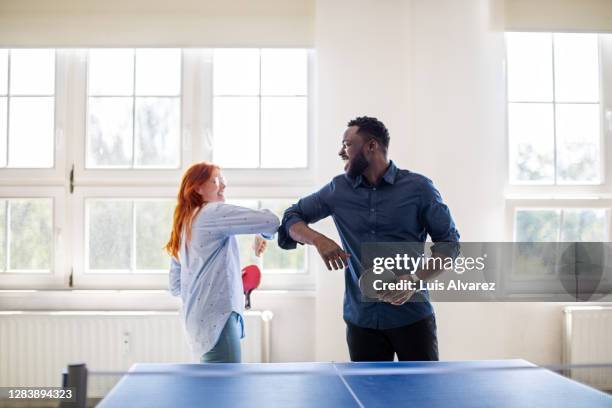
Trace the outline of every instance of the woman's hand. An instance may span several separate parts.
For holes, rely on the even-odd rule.
[[[265,250],[267,246],[267,241],[260,236],[256,234],[252,247],[257,257],[260,257],[261,255]]]

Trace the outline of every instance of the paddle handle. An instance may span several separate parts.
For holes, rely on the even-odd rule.
[[[251,302],[250,298],[252,290],[248,290],[245,294],[246,295],[245,304],[245,308],[246,310],[250,310],[251,308]]]

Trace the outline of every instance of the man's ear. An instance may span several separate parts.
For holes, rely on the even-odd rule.
[[[375,150],[377,144],[376,140],[373,139],[369,141],[369,151],[372,152]]]

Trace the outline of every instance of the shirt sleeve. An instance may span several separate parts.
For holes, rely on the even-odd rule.
[[[181,266],[179,262],[175,257],[171,257],[171,262],[169,274],[169,287],[170,293],[174,296],[180,295],[180,288],[181,284],[180,279]]]
[[[431,251],[440,254],[455,258],[459,255],[460,246],[459,241],[460,236],[453,219],[448,208],[444,203],[440,194],[433,184],[431,180],[426,179],[422,193],[421,200],[421,209],[420,214],[421,220],[427,232],[435,244],[431,247]]]
[[[279,227],[280,222],[277,216],[267,209],[261,210],[256,210],[248,208],[224,203],[220,203],[214,207],[202,211],[211,211],[198,217],[191,228],[194,233],[199,231],[211,234],[225,235],[258,234],[267,239],[272,239]]]
[[[312,224],[331,215],[331,209],[328,203],[328,198],[333,189],[333,184],[329,183],[318,191],[301,199],[286,210],[283,217],[278,236],[278,246],[284,249],[295,249],[298,242],[292,239],[289,233],[290,228],[295,224],[299,222],[303,222],[307,224]]]

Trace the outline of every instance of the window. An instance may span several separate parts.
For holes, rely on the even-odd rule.
[[[52,271],[53,253],[53,203],[51,199],[5,199],[0,201],[0,272],[27,273],[48,273]]]
[[[177,49],[105,49],[89,51],[87,146],[86,168],[178,168],[180,161],[180,133],[181,77],[181,51]]]
[[[515,183],[554,184],[599,184],[602,180],[602,124],[600,86],[600,57],[599,36],[594,34],[507,33],[507,84],[508,106],[508,132],[510,144],[510,182]]]
[[[609,210],[598,208],[589,209],[583,208],[564,208],[532,209],[517,209],[515,213],[515,222],[516,228],[514,237],[516,242],[605,242],[609,240]]]
[[[280,216],[292,202],[271,197],[298,196],[307,192],[311,173],[308,161],[312,141],[308,137],[310,115],[308,95],[311,51],[300,49],[123,49],[0,49],[0,289],[49,289],[70,287],[80,289],[166,289],[169,257],[163,248],[169,238],[177,189],[182,174],[191,163],[214,159],[231,173],[230,194],[254,198],[247,204],[255,208],[270,208]],[[311,282],[305,248],[286,252],[270,242],[263,258],[249,259],[252,236],[240,238],[244,262],[259,263],[267,277],[261,285],[270,289],[306,288]]]
[[[144,272],[163,273],[167,272],[170,259],[163,248],[171,232],[174,201],[169,199],[162,200],[98,199],[86,199],[85,211],[86,213],[86,273]]]
[[[54,168],[55,58],[55,51],[43,49],[0,49],[0,168]]]
[[[514,226],[512,252],[512,258],[503,263],[509,269],[499,278],[509,292],[516,295],[543,295],[551,301],[550,295],[559,301],[586,300],[597,300],[591,295],[609,293],[612,283],[612,276],[606,267],[609,248],[607,248],[612,233],[611,214],[612,200],[599,200],[590,208],[583,205],[583,201],[574,199],[540,200],[531,199],[521,200],[511,199],[508,204]]]
[[[604,242],[610,240],[610,200],[612,151],[608,142],[612,134],[612,35],[573,33],[542,33],[516,32],[506,34],[507,58],[507,109],[509,152],[508,192],[508,239],[520,242]]]
[[[308,159],[308,55],[306,50],[262,49],[216,49],[213,58],[213,161],[225,168],[306,168]]]

